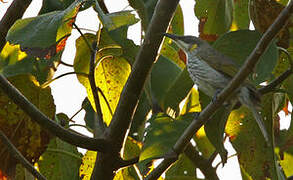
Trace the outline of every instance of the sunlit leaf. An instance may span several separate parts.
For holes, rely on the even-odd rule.
[[[79,175],[81,180],[90,180],[91,176],[94,166],[97,154],[97,152],[91,151],[87,151],[85,155],[82,158],[82,163],[79,170]]]
[[[106,31],[102,31],[101,38],[100,47],[99,45],[100,50],[97,54],[97,58],[96,60],[98,63],[95,70],[95,76],[96,84],[101,90],[105,96],[107,100],[99,93],[99,97],[102,111],[103,115],[103,119],[108,125],[112,117],[112,113],[114,112],[120,96],[120,94],[130,72],[130,66],[126,60],[121,56],[121,48],[117,46],[113,40],[108,41],[106,40],[110,38]],[[76,42],[76,46],[78,50],[74,62],[74,67],[76,72],[88,73],[89,69],[90,55],[91,53],[84,40],[81,36]],[[78,75],[78,79],[80,83],[84,85],[87,91],[88,97],[94,109],[96,108],[95,105],[91,88],[89,81],[87,77]],[[91,42],[95,41],[95,35],[91,34],[84,34],[90,43]],[[109,104],[111,109],[109,109],[108,103]]]
[[[180,113],[183,114],[185,114],[193,112],[200,112],[201,110],[201,106],[199,100],[199,94],[197,90],[193,88],[192,88],[188,96],[187,97],[187,98],[183,107]]]

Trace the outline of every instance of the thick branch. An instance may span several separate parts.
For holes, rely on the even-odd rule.
[[[284,9],[275,21],[269,28],[262,37],[258,43],[253,51],[246,60],[246,63],[242,66],[240,70],[227,86],[221,92],[217,98],[217,101],[211,102],[189,126],[177,141],[173,148],[173,149],[177,154],[181,154],[184,150],[187,145],[190,141],[194,134],[215,112],[232,93],[233,95],[233,91],[237,89],[243,82],[251,72],[254,68],[259,59],[259,58],[266,49],[272,40],[281,29],[286,23],[286,22],[290,17],[293,10],[293,1],[290,1],[289,5]],[[155,178],[147,178],[150,179],[157,179],[173,162],[167,159],[164,159],[157,168],[153,170],[149,176],[153,177]]]
[[[50,119],[31,103],[12,85],[4,76],[0,74],[0,87],[7,96],[12,99],[15,104],[16,104],[25,112],[35,121],[43,128],[47,130],[54,135],[67,142],[73,145],[87,149],[92,150],[96,150],[98,151],[107,153],[108,152],[112,152],[112,147],[106,140],[102,139],[97,139],[91,138],[77,134],[65,129],[61,126],[55,122]]]
[[[31,2],[31,0],[14,0],[10,6],[7,10],[4,16],[0,22],[0,53],[6,43],[6,39],[5,38],[10,27],[14,24],[16,20],[20,19],[23,15],[26,9],[27,9]]]
[[[28,161],[17,149],[10,141],[0,129],[0,136],[1,142],[5,145],[6,145],[8,151],[14,158],[18,160],[18,162],[24,166],[33,176],[40,180],[45,180],[47,179],[32,166]]]
[[[139,98],[144,86],[146,80],[153,64],[156,58],[159,47],[163,38],[163,32],[165,32],[167,28],[179,1],[180,0],[159,0],[156,7],[151,21],[146,34],[144,42],[141,47],[138,53],[130,75],[121,95],[117,108],[114,114],[113,118],[109,127],[109,137],[115,142],[117,146],[117,150],[120,150],[122,146],[124,138],[128,129],[130,125],[133,114]]]

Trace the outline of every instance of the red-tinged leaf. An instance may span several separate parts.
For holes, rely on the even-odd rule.
[[[203,24],[201,28],[199,28],[201,36],[206,35],[208,36],[213,35],[211,37],[220,35],[227,32],[230,28],[232,23],[233,11],[233,1],[231,0],[196,0],[194,11],[196,16]]]
[[[83,1],[84,0],[78,0],[73,2],[69,7],[62,11],[56,11],[45,14],[40,15],[36,17],[23,19],[17,21],[10,29],[6,38],[11,44],[19,44],[22,50],[26,51],[29,55],[42,58],[48,58],[52,57],[64,49],[65,43],[68,36],[70,36],[72,28],[72,24],[75,20],[76,16]]]
[[[207,20],[207,18],[200,18],[199,23],[198,27],[199,25],[198,31],[199,29],[199,36],[200,38],[209,42],[213,42],[216,41],[219,36],[220,35],[212,34],[206,34],[204,31],[204,27]]]
[[[288,109],[288,105],[289,101],[287,100],[286,99],[286,103],[282,110],[283,110],[286,116],[287,116],[291,113]]]

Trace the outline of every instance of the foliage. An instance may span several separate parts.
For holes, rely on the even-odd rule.
[[[109,127],[119,102],[120,96],[132,70],[141,45],[136,45],[132,40],[127,38],[128,27],[139,22],[142,26],[142,32],[136,33],[139,37],[147,32],[158,0],[128,0],[130,7],[133,11],[106,12],[100,7],[102,0],[57,0],[45,0],[38,16],[19,20],[11,27],[6,37],[7,43],[0,55],[0,72],[34,104],[49,117],[54,119],[69,131],[71,125],[76,125],[66,116],[60,119],[60,115],[54,118],[55,107],[49,87],[43,88],[52,81],[54,73],[60,63],[62,54],[74,25],[76,17],[80,11],[94,8],[103,27],[95,30],[97,33],[83,33],[76,40],[76,50],[73,68],[78,80],[86,88],[87,96],[81,108],[86,111],[84,119],[86,128],[93,133],[96,127],[96,102],[93,95],[97,92],[105,128]],[[154,167],[156,160],[165,157],[194,118],[212,100],[195,88],[186,68],[186,56],[174,43],[165,39],[147,79],[132,118],[128,137],[120,137],[126,140],[122,153],[122,158],[129,159],[139,156],[139,162],[116,172],[114,179],[138,179],[147,175]],[[288,130],[280,130],[278,112],[288,109],[288,104],[293,102],[292,74],[275,89],[262,97],[262,109],[261,114],[272,141],[273,147],[268,147],[250,111],[245,106],[228,112],[225,106],[221,107],[198,132],[194,132],[193,140],[196,144],[192,146],[207,163],[205,168],[210,168],[216,154],[220,154],[223,164],[228,161],[224,141],[229,141],[236,151],[243,179],[283,179],[293,175],[293,169],[290,165],[293,154],[293,119]],[[237,64],[241,66],[276,17],[284,7],[285,2],[258,0],[195,0],[194,12],[199,21],[199,38],[209,41],[215,49],[235,60]],[[101,153],[88,150],[84,156],[77,152],[77,147],[49,135],[45,129],[41,128],[4,94],[0,90],[0,130],[4,132],[23,155],[31,162],[36,162],[40,172],[50,179],[90,179],[96,159]],[[269,84],[290,67],[290,58],[283,53],[279,53],[277,45],[287,49],[289,54],[293,56],[290,21],[261,57],[250,79],[259,88],[261,83]],[[164,179],[198,179],[196,169],[203,169],[201,165],[185,153],[179,156],[179,160],[166,171]],[[183,35],[184,31],[183,9],[178,5],[167,32]],[[0,178],[17,164],[8,153],[0,148]],[[94,77],[98,91],[94,93],[89,78],[90,60],[94,53]],[[248,30],[250,21],[255,25],[255,30]],[[97,51],[93,53],[92,44],[97,43]],[[105,134],[95,135],[97,138]]]

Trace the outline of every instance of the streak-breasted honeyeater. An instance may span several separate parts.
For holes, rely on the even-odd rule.
[[[181,36],[165,33],[163,34],[170,38],[186,53],[187,57],[187,69],[191,78],[201,91],[210,97],[214,97],[220,90],[224,89],[232,78],[238,71],[238,67],[230,57],[224,55],[215,49],[211,46],[205,41],[198,38],[194,36]],[[256,89],[247,79],[236,91],[229,100],[232,101],[240,101],[241,104],[244,105],[250,109],[264,137],[268,144],[269,138],[261,117],[259,113],[261,100],[261,96]]]

